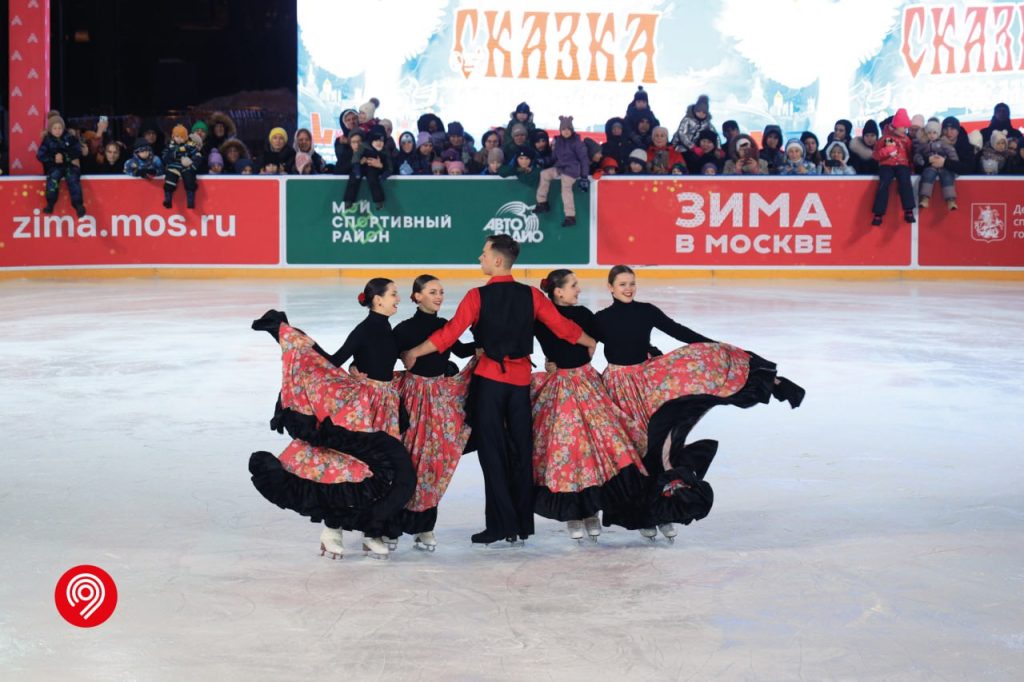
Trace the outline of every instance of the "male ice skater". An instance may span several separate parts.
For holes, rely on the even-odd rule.
[[[491,277],[485,285],[469,291],[448,323],[418,346],[402,354],[404,365],[410,369],[418,357],[450,348],[466,329],[474,325],[474,335],[484,352],[474,372],[479,383],[476,398],[476,432],[479,458],[485,482],[485,530],[472,536],[472,543],[488,545],[504,540],[514,544],[534,533],[533,507],[532,428],[529,388],[532,368],[530,358],[533,348],[534,320],[539,320],[565,341],[586,346],[593,353],[597,343],[577,325],[559,313],[551,302],[539,289],[515,282],[510,272],[519,254],[519,245],[509,235],[494,235],[487,238],[479,259],[483,273]]]

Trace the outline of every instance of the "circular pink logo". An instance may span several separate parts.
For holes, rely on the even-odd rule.
[[[87,628],[98,626],[103,623],[112,615],[117,603],[117,592],[116,585],[110,575],[101,568],[90,565],[81,565],[70,569],[61,576],[56,585],[54,596],[57,610],[66,621],[78,627]]]

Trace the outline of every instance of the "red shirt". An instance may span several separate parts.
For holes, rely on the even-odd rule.
[[[443,352],[452,346],[466,329],[478,321],[481,307],[479,287],[470,290],[460,303],[453,318],[428,338],[436,346],[439,352]],[[575,323],[560,314],[548,298],[538,288],[532,287],[534,319],[540,321],[552,331],[556,336],[569,343],[576,343],[583,334],[582,329]],[[526,386],[530,384],[532,369],[529,357],[504,360],[505,372],[500,364],[484,355],[479,358],[474,374],[496,381],[519,386]],[[511,275],[492,277],[486,284],[515,281]]]

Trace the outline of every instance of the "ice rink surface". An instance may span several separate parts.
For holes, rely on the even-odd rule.
[[[437,553],[413,551],[407,536],[387,563],[353,555],[335,562],[318,557],[318,527],[265,501],[250,484],[246,464],[252,450],[281,451],[289,439],[267,429],[280,381],[280,352],[268,334],[249,331],[249,322],[270,308],[285,309],[293,322],[332,351],[364,313],[354,302],[362,281],[0,281],[0,372],[4,441],[0,501],[0,678],[7,680],[714,680],[1011,680],[1024,671],[1024,362],[1024,286],[1020,283],[655,280],[640,273],[638,299],[652,302],[697,332],[756,351],[809,390],[804,406],[716,407],[692,435],[721,441],[708,476],[717,499],[709,517],[681,530],[674,546],[607,528],[596,545],[570,542],[562,524],[538,519],[538,534],[521,550],[472,550],[467,536],[482,528],[482,479],[475,455],[466,456],[439,511]],[[76,564],[98,564],[116,579],[121,597],[111,620],[83,631],[63,622],[53,604],[57,577]],[[609,301],[601,281],[588,280],[581,301],[596,311]],[[448,316],[474,279],[446,282]],[[405,279],[397,322],[413,312]],[[677,345],[657,332],[654,340],[664,351]]]

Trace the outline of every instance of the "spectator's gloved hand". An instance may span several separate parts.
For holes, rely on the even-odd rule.
[[[590,179],[586,177],[582,177],[577,180],[577,185],[581,192],[589,192],[590,183]]]

